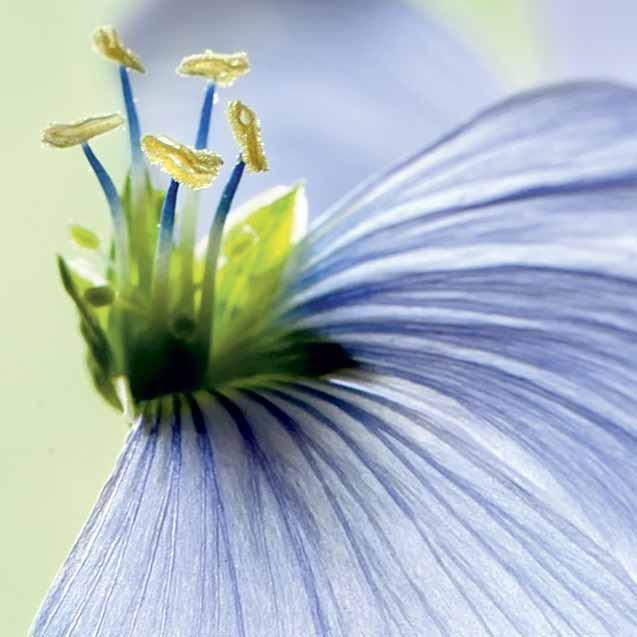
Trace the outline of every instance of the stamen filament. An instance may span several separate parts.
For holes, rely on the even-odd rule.
[[[213,347],[214,313],[216,273],[224,225],[246,165],[240,156],[225,187],[214,217],[212,225],[209,232],[202,287],[202,296],[197,325],[200,332],[199,337],[204,346],[205,360],[208,361]]]
[[[114,227],[114,233],[116,272],[119,283],[124,290],[128,286],[129,260],[129,244],[127,223],[116,187],[102,164],[96,156],[87,142],[84,142],[81,147],[101,186],[110,208]]]
[[[216,86],[214,82],[210,81],[207,84],[201,111],[199,126],[195,146],[198,149],[204,149],[208,146],[208,142],[211,118],[213,109]]]
[[[141,148],[141,132],[140,125],[129,76],[128,70],[124,65],[119,66],[123,97],[127,116],[133,166],[143,166],[144,162],[143,154]]]
[[[151,315],[164,319],[168,311],[167,304],[168,299],[170,259],[172,251],[172,245],[176,203],[179,186],[178,182],[172,179],[165,198],[161,213],[158,241],[155,256],[152,288]]]
[[[150,285],[152,261],[152,252],[147,250],[148,243],[144,240],[147,232],[152,230],[153,221],[144,205],[145,173],[146,173],[143,153],[141,147],[141,128],[130,79],[128,67],[122,62],[119,66],[119,73],[127,119],[132,161],[130,174],[131,186],[132,207],[136,212],[135,226],[133,234],[133,247],[137,265],[137,274],[141,288]],[[142,66],[133,68],[139,71]]]
[[[194,311],[194,282],[193,278],[194,264],[194,255],[193,250],[197,237],[197,212],[199,205],[199,195],[195,192],[190,192],[182,212],[180,234],[181,270],[181,299],[180,306],[185,315],[191,316]],[[206,149],[208,145],[211,120],[216,88],[214,81],[210,81],[206,84],[195,145],[195,149]]]

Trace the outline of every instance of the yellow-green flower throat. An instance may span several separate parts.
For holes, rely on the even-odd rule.
[[[111,403],[127,410],[143,401],[173,393],[256,382],[266,379],[321,375],[350,364],[345,353],[337,345],[324,342],[318,335],[284,325],[274,309],[298,258],[298,243],[307,223],[307,206],[302,186],[272,189],[228,217],[236,191],[245,172],[259,173],[269,170],[259,120],[252,108],[237,100],[228,104],[226,116],[240,150],[216,209],[207,237],[197,243],[197,190],[210,187],[223,170],[224,160],[207,146],[217,86],[230,86],[251,67],[246,53],[220,54],[209,51],[184,58],[177,70],[181,76],[202,76],[207,80],[195,146],[191,147],[164,136],[142,135],[128,71],[146,72],[140,58],[124,46],[112,27],[97,28],[93,39],[96,50],[119,67],[133,162],[123,188],[119,193],[88,141],[121,126],[125,120],[118,114],[90,118],[71,124],[52,124],[43,132],[42,141],[55,148],[81,147],[105,194],[113,222],[113,239],[104,250],[94,232],[76,224],[69,229],[77,254],[73,259],[58,258],[63,285],[79,310],[81,330],[88,346],[88,365],[96,387]],[[154,188],[146,163],[156,164],[171,178],[166,192]],[[179,188],[191,191],[179,207]]]

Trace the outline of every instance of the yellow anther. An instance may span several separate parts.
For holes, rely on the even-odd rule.
[[[250,69],[249,59],[245,52],[240,52],[229,54],[219,54],[207,49],[205,52],[189,56],[184,58],[177,69],[177,73],[184,76],[202,76],[224,87],[231,86],[237,78],[248,73]]]
[[[52,124],[43,131],[41,138],[43,143],[58,148],[66,148],[79,145],[99,135],[103,134],[119,127],[125,122],[119,114],[112,114],[104,116],[88,118],[81,121],[69,124]]]
[[[129,49],[125,48],[116,31],[112,26],[103,26],[96,29],[93,34],[94,49],[108,59],[126,67],[132,69],[141,73],[145,73],[145,69],[139,57]]]
[[[142,147],[149,161],[154,164],[158,165],[176,181],[189,187],[194,190],[205,188],[209,186],[217,176],[223,163],[222,158],[214,152],[203,150],[197,150],[185,145],[180,144],[167,137],[156,137],[147,134],[142,140]]]
[[[228,108],[228,118],[235,138],[242,150],[242,158],[250,172],[266,172],[269,168],[267,158],[265,154],[261,134],[261,129],[259,121],[254,111],[238,100],[229,103]]]

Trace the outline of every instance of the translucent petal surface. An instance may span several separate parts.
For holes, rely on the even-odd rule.
[[[373,635],[628,635],[637,622],[636,585],[620,562],[576,522],[577,514],[555,504],[555,488],[538,469],[536,477],[520,470],[492,443],[487,445],[480,419],[442,394],[416,384],[400,383],[390,376],[346,383],[304,384],[274,390],[183,402],[179,413],[157,425],[140,423],[130,436],[118,466],[42,610],[33,633],[37,635]]]
[[[637,94],[630,90],[606,84],[580,84],[531,93],[491,110],[438,146],[413,159],[358,194],[316,226],[310,241],[317,253],[308,260],[291,313],[326,332],[375,369],[440,391],[474,412],[481,423],[475,433],[521,457],[560,482],[590,525],[634,569],[637,565],[632,543],[636,527],[635,382],[637,375],[637,216],[636,212]]]
[[[318,328],[347,347],[365,367],[337,378],[176,400],[175,415],[140,423],[131,433],[121,460],[36,620],[35,635],[322,635],[409,636],[631,636],[637,632],[637,561],[635,555],[637,471],[637,285],[636,272],[637,93],[620,87],[589,83],[525,94],[488,112],[441,143],[364,188],[318,222],[308,239],[308,259],[283,312],[299,326]]]
[[[263,138],[272,170],[270,174],[253,176],[241,185],[240,198],[270,186],[306,179],[312,214],[316,214],[363,179],[432,140],[500,95],[495,80],[481,63],[478,51],[472,51],[422,13],[401,2],[382,0],[236,0],[224,3],[218,0],[149,0],[130,17],[125,36],[138,48],[148,66],[149,76],[135,83],[143,125],[150,131],[167,131],[181,139],[193,138],[205,83],[196,79],[171,79],[170,74],[180,57],[207,48],[223,51],[247,50],[253,69],[230,89],[220,89],[219,110],[213,126],[211,144],[230,163],[239,150],[220,114],[226,100],[238,97],[255,107],[262,122]]]

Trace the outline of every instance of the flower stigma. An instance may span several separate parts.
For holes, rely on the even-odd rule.
[[[162,135],[142,134],[128,69],[146,72],[140,58],[126,48],[112,27],[99,27],[93,34],[94,49],[118,65],[126,120],[117,114],[90,118],[70,124],[51,124],[42,134],[43,143],[56,149],[80,146],[105,195],[113,224],[113,238],[104,248],[94,232],[77,223],[69,227],[69,237],[76,253],[71,259],[57,258],[63,286],[79,311],[81,333],[88,347],[87,364],[97,390],[112,404],[132,416],[143,402],[172,394],[267,382],[294,377],[318,377],[352,365],[346,351],[311,331],[293,327],[278,310],[301,250],[308,210],[302,185],[272,189],[233,212],[234,199],[245,173],[261,173],[269,170],[258,116],[253,109],[237,99],[228,104],[227,117],[239,150],[203,242],[197,242],[198,191],[213,186],[225,163],[208,145],[217,87],[230,86],[251,69],[246,53],[221,54],[210,51],[185,57],[177,69],[178,75],[204,77],[206,85],[193,147]],[[127,121],[132,161],[123,187],[119,191],[88,141],[122,126]],[[155,187],[148,164],[158,166],[170,179],[165,190]]]

